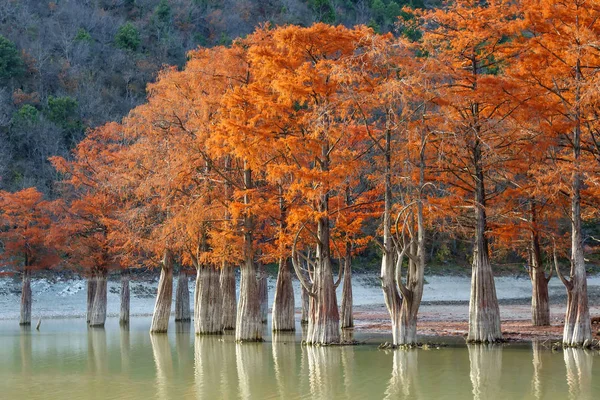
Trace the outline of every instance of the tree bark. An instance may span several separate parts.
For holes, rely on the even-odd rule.
[[[548,284],[552,275],[551,273],[547,278],[544,270],[542,261],[540,240],[537,228],[537,214],[535,202],[531,201],[530,207],[532,230],[531,237],[530,264],[529,273],[532,285],[532,302],[531,306],[532,314],[532,324],[535,326],[546,326],[550,325],[550,316],[549,301]]]
[[[200,266],[197,270],[196,286],[194,308],[194,325],[196,334],[222,334],[222,317],[221,312],[222,300],[220,291],[219,276],[219,271],[214,267],[207,265]]]
[[[316,258],[313,280],[313,294],[309,307],[309,321],[306,343],[311,344],[323,344],[340,343],[339,314],[336,291],[334,284],[330,248],[330,234],[329,193],[328,189],[322,189],[317,201],[317,210],[320,216],[317,222],[317,235]],[[328,142],[321,146],[321,155],[319,165],[322,172],[329,172],[329,160],[330,148]]]
[[[235,337],[236,341],[263,341],[262,332],[263,328],[261,310],[261,300],[259,296],[258,273],[254,257],[253,237],[254,221],[252,215],[245,214],[243,220],[244,250],[243,248],[244,262],[241,269],[240,296],[237,309],[236,322],[236,332]],[[244,185],[246,189],[252,189],[253,187],[251,170],[244,165]],[[244,202],[246,205],[250,204],[249,194],[244,194]]]
[[[240,295],[237,311],[236,322],[236,341],[262,341],[262,332],[263,328],[258,285],[256,266],[252,260],[247,259],[241,270]]]
[[[96,282],[95,275],[93,272],[92,275],[87,278],[87,304],[86,319],[86,323],[90,324],[89,323],[91,319],[93,304],[96,288]]]
[[[264,264],[261,261],[258,265],[258,286],[260,302],[260,309],[261,319],[263,323],[268,323],[268,283],[267,276]]]
[[[130,280],[129,271],[123,270],[121,274],[120,309],[120,316],[119,321],[120,325],[128,325],[130,318],[130,286],[129,284]]]
[[[223,330],[234,330],[236,325],[236,280],[234,267],[225,262],[221,268],[220,277],[220,284],[222,300],[222,308],[221,306],[222,318],[221,323]]]
[[[309,302],[310,297],[306,288],[302,285],[301,286],[301,325],[306,325],[308,324]]]
[[[313,279],[313,285],[315,296],[311,298],[309,309],[309,319],[307,336],[306,341],[307,344],[331,344],[340,342],[339,315],[336,292],[334,285],[330,255],[329,240],[329,221],[328,217],[323,217],[318,220],[317,235],[318,239],[315,268]],[[327,209],[327,201],[322,200],[321,207],[325,212]]]
[[[158,286],[158,290],[150,331],[152,333],[166,333],[168,329],[168,326],[171,310],[173,290],[173,256],[170,250],[166,249],[164,254]]]
[[[279,261],[279,267],[275,291],[272,315],[272,328],[274,332],[291,331],[295,331],[295,314],[294,293],[292,283],[292,277],[290,269],[289,260],[282,257]]]
[[[96,281],[91,315],[89,325],[92,327],[103,327],[106,321],[107,305],[107,275],[108,271],[103,268],[97,271],[95,277]]]
[[[391,181],[391,131],[387,128],[385,139],[386,139],[384,151],[385,162],[384,181],[384,203],[383,226],[383,238],[382,249],[383,253],[380,277],[384,296],[384,300],[391,319],[393,345],[398,345],[400,342],[400,311],[402,304],[402,299],[400,295],[396,281],[392,239],[391,232],[391,226],[392,222],[391,217],[392,202]]]
[[[353,303],[352,280],[350,244],[348,242],[344,262],[344,274],[342,291],[341,312],[341,329],[354,328],[353,315]]]
[[[175,321],[191,321],[190,308],[190,295],[189,291],[188,278],[186,273],[181,268],[179,274],[177,282],[176,296],[175,311]]]
[[[482,164],[481,144],[477,139],[473,152],[475,165],[475,238],[472,269],[471,292],[469,308],[469,330],[467,341],[475,343],[493,343],[502,340],[499,308],[491,265],[489,261],[489,250],[486,235],[487,228],[485,191]]]
[[[22,275],[22,291],[21,295],[20,316],[20,325],[31,325],[32,296],[31,285],[31,271],[28,267],[24,267]]]
[[[582,177],[580,171],[573,171],[571,202],[571,280],[566,284],[567,294],[567,304],[563,336],[563,346],[590,346],[593,338],[589,310],[587,290],[587,281],[583,247],[582,233],[581,200]],[[580,126],[578,125],[575,130],[573,139],[574,159],[575,168],[579,168],[581,138]]]

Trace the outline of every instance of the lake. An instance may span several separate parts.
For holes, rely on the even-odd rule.
[[[50,319],[42,321],[41,329],[20,328],[15,320],[0,320],[0,399],[267,399],[271,398],[364,399],[600,399],[600,352],[571,349],[552,351],[539,344],[507,344],[500,346],[466,346],[461,338],[450,339],[447,347],[411,350],[378,350],[378,344],[391,339],[387,335],[356,333],[354,339],[365,344],[339,347],[307,347],[301,345],[301,333],[270,336],[262,343],[235,344],[232,335],[214,336],[195,336],[191,324],[172,324],[169,334],[153,335],[148,334],[150,317],[135,317],[127,330],[120,328],[117,319],[109,318],[105,329],[88,329],[83,319]]]

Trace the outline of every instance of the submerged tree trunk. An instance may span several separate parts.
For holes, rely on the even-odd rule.
[[[32,296],[31,285],[30,281],[31,277],[31,270],[27,267],[25,267],[22,274],[22,291],[21,295],[20,316],[20,325],[31,325]]]
[[[236,321],[236,280],[234,267],[225,262],[221,268],[220,277],[220,285],[222,301],[221,312],[221,324],[223,330],[234,330]]]
[[[262,330],[263,328],[258,285],[256,266],[252,260],[247,260],[241,270],[240,295],[237,311],[236,326],[236,341],[262,341]]]
[[[150,331],[152,333],[163,333],[167,332],[171,310],[173,286],[173,256],[170,250],[166,249],[164,254],[158,286],[158,291],[154,309]]]
[[[190,295],[189,290],[188,279],[187,274],[183,270],[181,266],[177,282],[176,294],[175,313],[175,321],[191,321],[190,308]]]
[[[315,268],[313,278],[313,288],[315,296],[311,300],[309,308],[309,319],[307,336],[306,341],[309,344],[328,344],[340,342],[339,318],[336,290],[334,286],[329,244],[329,221],[327,217],[319,218],[317,230],[318,242],[317,247]],[[327,202],[323,200],[322,207],[327,210]]]
[[[107,275],[108,271],[105,269],[101,269],[96,272],[95,279],[96,280],[91,315],[89,325],[93,327],[103,327],[106,321],[107,303]]]
[[[96,282],[95,275],[94,273],[89,277],[87,279],[87,302],[86,321],[89,325],[91,319],[93,304],[96,288]]]
[[[221,310],[221,326],[224,331],[235,330],[236,326],[237,301],[236,296],[236,275],[234,266],[226,259],[224,259],[221,266],[220,277],[220,286],[222,303]],[[233,200],[232,190],[232,186],[230,182],[226,180],[224,187],[224,195],[228,202]],[[224,166],[227,171],[231,167],[231,157],[226,154],[224,161]],[[224,214],[224,220],[231,224],[231,214],[227,208]],[[229,244],[225,247],[228,248]]]
[[[260,307],[261,319],[263,323],[267,323],[268,319],[268,283],[267,276],[264,264],[261,261],[258,265],[258,283],[260,303]]]
[[[469,330],[467,341],[478,343],[493,343],[502,339],[499,308],[491,265],[489,259],[489,250],[486,235],[487,226],[486,213],[486,198],[482,165],[481,143],[477,142],[473,151],[476,172],[475,181],[475,238],[472,269],[471,292],[469,308]]]
[[[274,332],[285,331],[295,331],[295,314],[294,293],[292,283],[292,277],[289,264],[289,260],[286,258],[280,258],[279,263],[279,267],[275,291],[272,313],[272,328]]]
[[[262,332],[263,328],[261,310],[261,300],[259,296],[258,272],[254,257],[253,237],[254,221],[252,215],[245,214],[243,220],[244,248],[243,252],[244,256],[244,261],[241,270],[240,295],[237,309],[236,320],[236,331],[235,335],[236,341],[262,341]],[[251,170],[245,166],[244,173],[244,185],[246,189],[253,189]],[[244,203],[249,205],[249,194],[244,195]]]
[[[121,287],[120,296],[121,300],[120,307],[120,316],[119,321],[120,325],[125,325],[129,324],[130,316],[130,280],[129,271],[125,270],[121,274]]]
[[[200,266],[197,270],[195,297],[194,306],[194,325],[196,334],[218,334],[222,333],[222,320],[221,309],[222,303],[219,280],[219,272],[216,268],[207,265]]]
[[[352,285],[351,258],[350,245],[348,242],[344,262],[344,272],[342,292],[341,309],[341,329],[354,328],[353,315],[353,300]]]

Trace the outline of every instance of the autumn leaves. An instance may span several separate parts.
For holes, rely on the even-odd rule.
[[[223,328],[222,314],[232,315],[231,284],[223,289],[233,266],[241,267],[241,288],[235,327],[238,341],[262,339],[260,263],[280,263],[274,310],[275,329],[294,329],[293,293],[288,270],[292,265],[310,299],[307,342],[324,344],[340,342],[338,304],[333,270],[349,264],[353,255],[381,236],[383,294],[393,321],[394,345],[415,343],[417,315],[422,294],[428,232],[443,230],[471,240],[473,273],[469,341],[493,342],[501,339],[500,320],[490,261],[493,249],[510,248],[526,254],[541,269],[543,249],[549,251],[571,225],[571,268],[565,344],[587,344],[590,339],[581,225],[583,216],[596,214],[598,157],[597,87],[600,56],[598,45],[600,9],[596,1],[566,5],[534,0],[521,4],[510,1],[457,1],[437,11],[418,11],[412,15],[422,34],[417,42],[378,34],[365,27],[348,28],[317,24],[311,27],[264,27],[230,46],[192,51],[184,69],[165,69],[149,88],[148,102],[134,109],[120,124],[112,123],[92,131],[76,148],[71,161],[53,160],[64,176],[61,225],[68,236],[57,241],[64,256],[90,273],[103,274],[112,267],[131,268],[173,259],[175,264],[194,268],[214,286],[220,273],[220,290],[195,292],[196,333],[213,333]],[[547,280],[537,279],[536,305],[547,303]],[[534,310],[540,321],[547,321],[544,311]],[[156,303],[164,316],[171,306]],[[172,276],[170,260],[166,269],[165,276]],[[353,324],[345,311],[344,325]],[[351,286],[343,291],[351,299]]]

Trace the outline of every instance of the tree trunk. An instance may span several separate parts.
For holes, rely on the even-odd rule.
[[[31,278],[31,270],[27,267],[25,267],[22,274],[22,291],[21,296],[20,319],[20,325],[31,325],[32,296],[31,286],[30,282]]]
[[[567,292],[567,304],[564,328],[563,333],[563,345],[568,346],[591,346],[593,337],[589,312],[587,289],[587,282],[582,238],[581,201],[581,175],[576,170],[573,174],[572,200],[571,207],[571,224],[572,230],[571,237],[572,241],[571,246],[571,279],[566,286]],[[579,148],[580,144],[579,129],[577,129],[574,140],[575,155],[575,159],[579,160]]]
[[[331,344],[340,342],[339,319],[339,314],[337,302],[336,290],[334,286],[332,269],[329,248],[329,220],[326,216],[319,219],[317,231],[318,240],[313,285],[315,297],[311,299],[309,310],[309,320],[307,337],[306,342],[309,344]],[[326,202],[323,202],[323,206],[326,210]]]
[[[120,316],[119,321],[120,325],[128,325],[130,318],[130,286],[129,284],[130,280],[129,271],[125,270],[121,272],[121,287],[120,296],[121,300],[120,307]]]
[[[190,295],[189,291],[188,278],[186,273],[182,269],[181,267],[177,282],[176,296],[175,311],[175,321],[191,321],[190,308]]]
[[[225,262],[221,268],[220,277],[220,285],[222,300],[221,314],[222,316],[221,323],[223,330],[234,330],[236,322],[236,280],[234,267]]]
[[[241,270],[240,296],[237,309],[236,328],[236,341],[262,341],[262,332],[263,328],[257,276],[256,266],[252,260],[247,260]]]
[[[532,326],[550,326],[550,320],[549,298],[548,289],[548,283],[549,281],[544,272],[543,268],[541,266],[534,269],[533,266],[531,271],[532,291],[532,302],[531,306],[532,314]]]
[[[86,321],[89,325],[91,319],[93,304],[96,288],[96,282],[95,275],[94,273],[89,277],[87,279],[87,302]]]
[[[236,322],[236,341],[263,341],[262,332],[263,328],[261,310],[261,302],[258,283],[257,268],[254,259],[253,237],[254,221],[252,215],[245,214],[243,220],[244,247],[243,251],[244,257],[244,263],[241,268],[240,296],[237,309]],[[244,185],[246,189],[253,189],[251,170],[244,165]],[[244,194],[244,202],[247,206],[250,203],[249,194]]]
[[[275,291],[272,313],[272,328],[274,332],[287,331],[295,331],[295,314],[294,293],[292,283],[292,278],[288,258],[280,258],[279,263],[279,267]]]
[[[493,343],[502,340],[499,308],[491,265],[489,261],[489,252],[486,234],[487,227],[485,198],[484,177],[481,158],[481,144],[477,142],[474,149],[474,159],[476,169],[475,208],[475,238],[472,269],[471,292],[469,308],[469,330],[467,341],[475,343]]]
[[[530,204],[531,221],[532,227],[530,257],[530,266],[529,273],[532,284],[532,302],[531,306],[532,314],[532,324],[535,326],[546,326],[550,325],[550,319],[548,283],[552,275],[546,277],[542,263],[540,240],[537,228],[537,215],[536,206],[533,199]]]
[[[222,303],[219,280],[219,272],[216,268],[207,265],[201,266],[197,269],[196,287],[194,306],[194,325],[196,334],[222,334],[222,320],[221,309]]]
[[[386,140],[384,152],[385,161],[384,184],[384,204],[383,227],[383,252],[381,270],[380,276],[386,307],[390,315],[392,330],[392,337],[393,345],[398,345],[400,342],[400,311],[402,304],[402,299],[400,295],[396,281],[392,239],[391,232],[391,226],[392,222],[391,217],[392,202],[391,181],[391,133],[389,129],[386,130]]]
[[[264,264],[262,262],[258,264],[258,282],[260,303],[260,307],[261,319],[263,323],[267,323],[268,319],[268,283],[267,276]]]
[[[348,242],[344,262],[344,274],[342,291],[341,312],[341,327],[342,329],[354,327],[353,318],[353,304],[352,281],[350,245]]]
[[[306,288],[302,285],[300,285],[301,287],[301,325],[307,325],[308,323],[309,305],[309,301],[310,297]]]
[[[107,305],[107,269],[102,269],[96,272],[95,279],[96,281],[91,315],[89,325],[92,327],[103,327],[106,321]]]
[[[166,333],[168,329],[168,326],[171,310],[173,290],[173,256],[170,250],[166,250],[163,258],[160,277],[158,285],[158,290],[150,331],[152,333]]]

